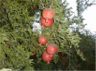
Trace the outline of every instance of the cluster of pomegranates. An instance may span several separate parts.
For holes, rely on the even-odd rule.
[[[54,22],[54,17],[55,13],[53,9],[47,8],[48,9],[44,9],[42,13],[41,22],[42,27],[52,27]]]
[[[46,62],[47,64],[51,64],[50,63],[53,59],[55,54],[58,52],[58,48],[56,44],[48,44],[46,49],[45,50],[42,55],[42,60]],[[42,45],[46,45],[48,42],[46,38],[47,37],[41,36],[40,35],[38,42],[39,40],[39,44]]]
[[[47,39],[45,36],[40,36],[38,41],[40,45],[46,45],[47,47],[43,53],[42,56],[42,60],[46,62],[47,64],[51,64],[50,63],[53,59],[55,54],[58,52],[58,48],[56,44],[48,44],[48,40]],[[42,27],[46,27],[44,28],[48,27],[52,27],[54,22],[54,17],[55,13],[53,9],[47,8],[49,9],[44,9],[42,13],[41,19],[41,23]]]

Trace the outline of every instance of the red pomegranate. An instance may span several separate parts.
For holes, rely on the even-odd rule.
[[[58,52],[58,48],[57,45],[53,44],[49,44],[46,49],[47,53],[53,55],[57,52]]]
[[[42,45],[46,45],[47,43],[48,42],[46,37],[42,36],[40,36],[38,41],[40,41],[38,42]]]
[[[52,27],[54,23],[54,19],[46,19],[43,17],[41,17],[41,25],[44,27]]]
[[[42,16],[47,19],[52,19],[55,15],[55,11],[53,9],[49,8],[45,9],[44,9],[42,13]]]
[[[51,64],[50,63],[53,58],[53,55],[49,55],[46,51],[42,54],[42,57],[43,61],[47,62],[47,64]]]

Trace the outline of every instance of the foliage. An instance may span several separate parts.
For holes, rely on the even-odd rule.
[[[53,70],[69,69],[73,70],[77,69],[76,66],[76,64],[78,54],[76,57],[77,52],[76,52],[79,48],[79,47],[84,45],[83,40],[79,38],[81,37],[80,34],[72,32],[70,32],[69,26],[75,23],[78,25],[82,24],[81,19],[77,16],[73,16],[72,18],[73,13],[71,10],[71,8],[68,8],[68,4],[66,0],[62,3],[58,0],[37,0],[0,0],[0,68],[10,68],[20,70],[37,70],[48,70],[46,69]],[[50,28],[43,29],[42,31],[42,35],[45,35],[49,41],[47,42],[52,43],[56,43],[59,47],[59,51],[50,65],[45,64],[42,60],[41,57],[42,53],[45,49],[47,47],[38,44],[38,39],[39,35],[38,33],[34,33],[32,32],[32,28],[31,26],[34,20],[34,15],[37,10],[41,11],[41,13],[44,8],[49,8],[49,7],[54,9],[56,13],[56,15],[54,19],[54,26]],[[89,42],[91,40],[88,40],[88,44]],[[79,40],[82,40],[82,44],[81,41]],[[87,42],[86,43],[87,45]]]

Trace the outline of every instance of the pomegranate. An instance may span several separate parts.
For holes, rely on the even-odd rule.
[[[57,52],[58,52],[58,48],[57,45],[53,44],[49,44],[46,49],[47,53],[53,55]]]
[[[46,51],[42,54],[42,58],[44,62],[45,61],[47,64],[51,64],[50,63],[53,58],[53,55],[49,55]]]
[[[54,19],[46,19],[43,17],[41,17],[41,25],[44,27],[52,27],[52,26],[54,23]]]
[[[44,9],[42,13],[42,16],[47,19],[52,19],[54,16],[55,15],[55,11],[53,9],[47,8],[48,9]]]
[[[48,41],[47,41],[46,37],[42,36],[40,36],[38,41],[40,41],[38,42],[42,45],[46,45]]]

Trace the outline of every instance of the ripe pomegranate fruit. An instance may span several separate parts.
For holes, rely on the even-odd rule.
[[[53,9],[49,8],[45,9],[44,9],[42,13],[42,16],[47,19],[52,19],[55,15],[55,11]]]
[[[54,23],[54,19],[53,18],[51,19],[46,19],[43,17],[41,17],[41,25],[44,27],[52,27]]]
[[[53,55],[57,52],[58,52],[58,48],[57,45],[53,44],[49,44],[46,49],[47,53]]]
[[[46,51],[42,54],[42,58],[44,62],[45,61],[47,64],[51,64],[50,63],[53,58],[53,55],[48,54]]]
[[[42,36],[40,36],[38,41],[40,41],[38,42],[42,45],[46,45],[47,43],[48,42],[46,37]]]

